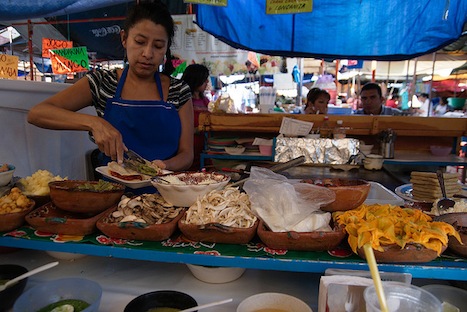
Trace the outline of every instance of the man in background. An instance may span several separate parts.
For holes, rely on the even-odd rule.
[[[360,97],[362,105],[362,109],[358,109],[354,114],[375,115],[387,115],[398,116],[403,114],[399,109],[385,106],[385,100],[382,94],[381,88],[378,84],[374,83],[366,83],[362,88],[360,93]]]

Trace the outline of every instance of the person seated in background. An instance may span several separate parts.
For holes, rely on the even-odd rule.
[[[430,104],[429,95],[426,93],[420,93],[417,97],[418,100],[420,104],[420,108],[418,110],[417,109],[416,116],[420,116],[425,117],[429,116]]]
[[[397,108],[398,110],[399,106],[399,95],[397,94],[393,94],[390,99],[389,98],[386,102],[386,106],[388,107]]]
[[[330,100],[330,94],[325,90],[317,88],[311,88],[307,95],[307,101],[305,107],[304,114],[327,114],[328,108],[328,103]]]
[[[435,107],[434,111],[434,115],[439,116],[444,115],[449,110],[448,106],[448,102],[447,97],[442,97],[440,103]]]
[[[209,83],[209,69],[205,66],[201,64],[190,64],[185,70],[181,79],[187,83],[191,89],[194,117],[194,158],[193,163],[190,169],[193,170],[198,170],[200,162],[200,154],[202,153],[204,146],[204,137],[198,130],[199,118],[200,112],[207,112],[208,110],[209,99],[205,96],[205,92]]]
[[[354,114],[377,115],[389,115],[398,116],[403,113],[398,109],[390,107],[384,105],[385,100],[382,94],[382,89],[378,84],[374,83],[366,83],[362,88],[360,92],[360,97],[362,104],[362,109],[358,109]]]

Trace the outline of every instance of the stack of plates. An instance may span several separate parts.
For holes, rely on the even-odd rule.
[[[208,150],[212,152],[217,152],[224,153],[225,151],[224,147],[234,147],[238,145],[236,141],[237,138],[231,138],[211,137],[213,138],[208,138],[207,143]]]

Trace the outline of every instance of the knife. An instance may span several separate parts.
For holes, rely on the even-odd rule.
[[[132,150],[129,150],[125,152],[125,153],[130,160],[133,160],[143,164],[147,164],[151,162],[147,160],[141,156],[137,153]]]
[[[125,153],[128,158],[124,158],[123,160],[123,164],[128,168],[137,172],[144,175],[152,176],[152,177],[156,176],[160,174],[160,170],[159,170],[151,165],[151,162],[145,159],[135,152],[131,150],[129,150]]]

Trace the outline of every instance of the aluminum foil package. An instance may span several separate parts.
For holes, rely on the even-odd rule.
[[[359,140],[351,138],[337,139],[329,139],[321,138],[315,139],[307,138],[285,137],[276,137],[275,156],[274,162],[285,162],[300,156],[305,156],[305,164],[330,164],[335,165],[348,163],[352,156],[357,155],[359,150]]]

